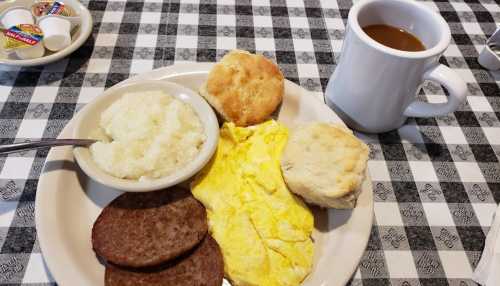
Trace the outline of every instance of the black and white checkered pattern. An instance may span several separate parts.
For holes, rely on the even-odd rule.
[[[443,1],[423,2],[438,12],[447,20],[452,32],[452,43],[441,59],[442,63],[456,70],[467,82],[470,95],[458,111],[446,116],[426,119],[410,119],[407,125],[396,131],[377,135],[357,134],[372,147],[369,167],[374,183],[375,219],[369,244],[350,285],[395,285],[400,286],[453,285],[460,286],[475,285],[469,278],[480,257],[493,212],[500,201],[500,74],[491,74],[479,66],[476,59],[486,40],[500,22],[500,5],[493,0]],[[218,0],[163,1],[159,0],[85,0],[95,22],[92,35],[85,45],[68,58],[44,67],[23,69],[0,66],[0,144],[56,137],[79,108],[97,96],[105,89],[135,74],[184,61],[216,61],[230,49],[239,48],[263,54],[277,61],[287,78],[314,92],[320,98],[340,54],[348,10],[352,4],[351,0]],[[5,284],[26,284],[47,285],[55,283],[43,261],[37,242],[33,216],[37,182],[47,151],[40,150],[0,157],[0,283]],[[426,82],[419,97],[430,102],[446,101],[446,93],[441,87]]]

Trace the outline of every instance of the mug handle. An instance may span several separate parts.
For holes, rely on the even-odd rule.
[[[463,101],[465,99],[468,92],[466,84],[462,78],[455,72],[445,65],[440,64],[432,67],[424,73],[423,80],[429,80],[434,81],[444,86],[448,90],[449,94],[448,101],[445,103],[430,103],[422,102],[417,100],[411,103],[404,111],[404,115],[408,117],[431,117],[443,115],[454,112]]]

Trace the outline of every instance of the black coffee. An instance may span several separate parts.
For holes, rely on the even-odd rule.
[[[387,25],[381,24],[371,25],[362,28],[364,32],[376,41],[388,47],[404,51],[422,51],[426,49],[422,42],[418,38],[412,34],[408,32],[403,29]]]

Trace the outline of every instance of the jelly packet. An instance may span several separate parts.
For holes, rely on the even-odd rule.
[[[66,5],[62,2],[54,1],[41,1],[34,3],[31,7],[32,14],[36,17],[41,17],[47,15],[56,15],[68,17],[72,17],[75,16],[75,12],[70,6]]]
[[[43,40],[43,33],[39,27],[35,25],[31,24],[19,24],[3,31],[4,37],[3,47],[5,51],[8,51],[17,49],[33,47]]]
[[[59,15],[63,16],[70,17],[74,16],[74,13],[72,9],[68,6],[61,2],[56,2],[58,1],[52,3],[54,4],[50,7],[50,8],[47,13],[47,15]]]
[[[9,53],[14,52],[21,59],[31,59],[38,58],[43,56],[45,52],[45,48],[42,44],[42,40],[44,36],[43,32],[37,25],[29,24],[20,24],[11,27],[8,29],[3,29],[2,37],[3,43],[3,48],[5,52]]]

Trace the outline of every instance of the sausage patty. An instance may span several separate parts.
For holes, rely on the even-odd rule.
[[[205,208],[186,190],[176,187],[164,190],[142,193],[126,193],[119,196],[104,208],[94,224],[92,231],[92,242],[93,248],[97,255],[114,264],[132,267],[141,267],[154,266],[175,258],[190,250],[198,244],[206,235],[208,228]]]
[[[105,274],[105,286],[218,286],[222,285],[224,273],[224,266],[221,252],[217,243],[211,236],[207,234],[205,239],[191,252],[161,266],[157,266],[153,268],[132,269],[107,264]]]

